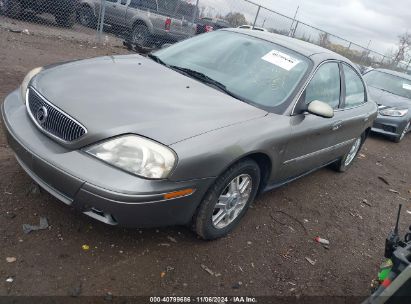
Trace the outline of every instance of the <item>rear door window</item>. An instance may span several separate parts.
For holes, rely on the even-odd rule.
[[[146,10],[155,11],[157,11],[157,4],[155,0],[131,0],[129,6],[133,8],[138,8]]]
[[[129,7],[136,8],[140,8],[141,6],[141,0],[131,0],[130,5],[129,3]]]
[[[176,17],[180,19],[182,18],[190,20],[193,18],[195,10],[195,6],[189,3],[181,1],[178,6],[178,8],[175,15],[176,15]]]
[[[144,8],[148,9],[152,11],[157,11],[157,4],[155,0],[141,0],[141,6]]]
[[[346,64],[342,64],[344,73],[345,81],[345,86],[346,90],[344,107],[347,108],[354,107],[363,104],[365,101],[365,88],[363,83],[359,75],[350,67]]]

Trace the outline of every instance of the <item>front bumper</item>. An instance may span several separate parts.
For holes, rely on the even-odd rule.
[[[378,115],[375,121],[371,130],[371,131],[382,134],[395,137],[399,136],[401,134],[407,123],[407,117],[395,117],[385,116],[378,114]]]
[[[215,178],[208,178],[176,182],[165,180],[149,180],[137,177],[117,169],[98,160],[79,150],[69,150],[52,140],[37,129],[28,116],[25,106],[17,90],[7,97],[1,107],[1,114],[8,143],[15,153],[17,160],[23,169],[43,188],[61,201],[102,222],[113,225],[119,224],[126,227],[153,227],[175,225],[183,225],[189,223],[204,194],[213,182]],[[163,194],[187,188],[194,188],[195,192],[188,196],[167,200],[163,199]]]

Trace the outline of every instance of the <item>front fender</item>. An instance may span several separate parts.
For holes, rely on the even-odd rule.
[[[289,129],[286,117],[274,118],[271,114],[263,117],[230,126],[199,135],[171,145],[169,146],[178,154],[178,162],[176,167],[168,179],[173,180],[188,180],[194,178],[216,177],[222,174],[226,169],[239,160],[255,153],[264,154],[270,159],[272,170],[269,180],[273,180],[278,172],[276,169],[281,168],[281,163],[287,142]]]
[[[146,25],[150,33],[153,34],[154,30],[154,27],[151,21],[148,17],[140,15],[136,15],[131,19],[130,26],[128,26],[132,29],[136,24],[142,24]]]

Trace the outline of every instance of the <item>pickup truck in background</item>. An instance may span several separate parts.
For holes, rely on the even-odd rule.
[[[48,13],[54,16],[56,22],[59,26],[68,27],[72,27],[75,22],[76,10],[79,0],[0,0],[0,7],[1,13],[9,17],[14,18],[19,18],[25,13],[30,12],[36,14]]]
[[[195,35],[196,31],[196,25],[192,22],[195,11],[195,6],[184,1],[180,0],[176,1],[162,0],[106,0],[105,5],[105,12],[104,23],[114,27],[119,28],[126,32],[126,42],[143,47],[147,47],[164,43],[169,43],[176,42]],[[101,7],[101,0],[81,0],[78,9],[78,18],[80,23],[85,26],[94,27],[97,22]]]
[[[231,27],[229,23],[226,20],[213,18],[205,17],[201,18],[196,21],[196,34],[199,34],[208,32],[224,28],[228,28]]]

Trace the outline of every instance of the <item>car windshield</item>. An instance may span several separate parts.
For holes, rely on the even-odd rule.
[[[384,90],[396,95],[398,95],[406,98],[411,99],[411,80],[410,80],[397,76],[375,70],[365,73],[364,78],[366,82],[369,86]]]
[[[217,31],[206,34],[200,35],[153,53],[159,59],[158,61],[169,66],[179,67],[185,70],[194,71],[202,75],[204,79],[212,80],[223,86],[227,93],[231,93],[239,99],[263,108],[268,108],[274,112],[281,113],[283,107],[295,91],[311,64],[309,59],[293,51],[273,43],[244,34],[225,31]],[[196,78],[194,73],[190,73]]]

